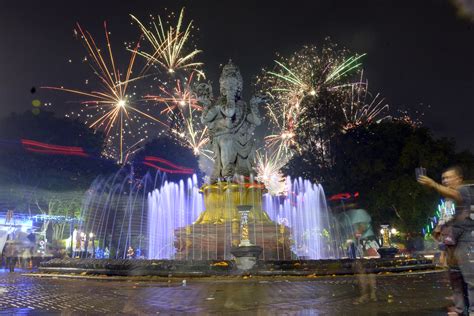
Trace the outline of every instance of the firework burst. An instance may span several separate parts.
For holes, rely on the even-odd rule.
[[[106,23],[104,21],[104,29],[107,48],[104,55],[90,33],[83,30],[78,23],[76,31],[80,37],[89,57],[86,59],[89,63],[102,88],[100,91],[89,91],[91,92],[60,87],[43,87],[41,88],[63,91],[89,98],[79,103],[84,104],[87,108],[96,110],[96,114],[89,114],[85,123],[91,128],[104,130],[108,138],[106,143],[110,146],[113,146],[118,138],[119,153],[116,158],[120,164],[123,162],[123,158],[127,151],[134,148],[135,144],[131,146],[125,146],[125,140],[126,134],[131,135],[131,131],[127,131],[133,122],[137,122],[142,118],[146,118],[163,125],[166,126],[162,121],[151,115],[140,110],[134,105],[133,96],[129,91],[129,84],[145,77],[142,75],[132,76],[135,61],[139,46],[138,43],[133,50],[124,77],[116,66],[116,62],[114,58]]]
[[[268,191],[272,195],[280,195],[285,194],[286,188],[286,180],[281,170],[288,162],[291,157],[289,153],[285,153],[277,151],[258,150],[256,153],[256,163],[255,170],[257,174],[256,179],[264,184]]]
[[[280,72],[268,71],[268,74],[285,81],[282,87],[276,87],[271,90],[289,93],[291,97],[296,99],[297,101],[307,95],[316,96],[323,85],[327,85],[336,82],[355,69],[358,69],[361,65],[360,60],[365,54],[357,56],[352,56],[342,61],[338,64],[334,61],[328,61],[328,62],[323,69],[322,73],[315,72],[313,62],[320,62],[318,58],[303,61],[303,65],[296,65],[295,69],[291,69],[291,65],[286,65],[282,62],[275,60]],[[344,84],[331,87],[328,89],[336,89],[345,86]]]
[[[262,93],[267,93],[273,102],[267,103],[267,114],[272,126],[272,134],[266,137],[267,144],[271,147],[278,146],[277,153],[287,153],[301,150],[297,137],[300,126],[306,124],[309,116],[305,114],[320,100],[332,94],[340,100],[348,88],[355,84],[346,78],[361,69],[361,58],[365,55],[358,55],[345,57],[349,54],[345,50],[337,51],[335,45],[326,45],[320,50],[313,46],[305,47],[288,58],[279,58],[273,71],[264,71],[263,76],[257,79],[257,85]]]
[[[203,155],[212,160],[212,153],[207,147],[209,140],[207,136],[207,128],[201,123],[200,114],[203,109],[199,104],[197,96],[193,90],[194,80],[194,73],[191,73],[188,77],[183,80],[176,79],[174,87],[170,90],[166,88],[166,85],[161,85],[159,88],[161,95],[146,95],[144,99],[156,102],[166,107],[160,112],[168,117],[171,134],[183,145],[192,149],[195,156]]]
[[[149,65],[159,65],[166,71],[171,74],[180,69],[197,71],[200,75],[204,76],[204,74],[199,68],[204,64],[192,60],[202,51],[195,49],[188,50],[190,38],[193,27],[191,20],[186,26],[183,22],[184,14],[184,8],[182,8],[175,26],[169,26],[158,14],[156,23],[153,17],[149,28],[133,15],[131,15],[132,19],[136,22],[143,33],[143,36],[152,47],[152,52],[138,51],[138,54],[147,59]]]
[[[162,94],[160,95],[146,95],[145,98],[146,100],[150,100],[165,104],[166,108],[161,111],[162,114],[168,114],[186,109],[189,107],[193,110],[202,111],[202,107],[198,103],[197,97],[196,96],[192,89],[193,79],[194,72],[189,77],[184,79],[184,82],[179,79],[176,80],[176,84],[172,91],[168,91],[165,85],[161,85],[159,88]]]
[[[341,130],[345,131],[363,125],[370,124],[375,122],[377,123],[390,118],[390,116],[386,115],[389,109],[389,105],[385,103],[383,97],[382,99],[378,93],[373,98],[368,91],[368,81],[363,82],[362,75],[360,82],[353,84],[350,89],[350,100],[341,104],[342,111],[344,116],[344,123]],[[370,103],[368,100],[371,99]]]
[[[297,124],[297,120],[301,113],[300,112],[301,108],[297,106],[292,106],[287,102],[281,104],[282,108],[277,110],[271,106],[267,106],[267,113],[271,120],[273,127],[273,129],[276,133],[269,135],[265,137],[268,147],[272,148],[277,147],[277,151],[285,154],[291,151],[291,149],[297,147],[295,136]]]

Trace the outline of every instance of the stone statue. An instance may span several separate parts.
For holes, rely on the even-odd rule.
[[[230,61],[223,68],[219,81],[220,87],[220,95],[213,103],[212,96],[212,90],[210,84],[201,84],[196,87],[196,93],[200,102],[203,106],[202,121],[208,128],[210,139],[215,160],[213,170],[211,177],[211,183],[215,183],[219,180],[225,180],[230,181],[234,175],[250,176],[252,172],[252,165],[254,158],[254,145],[253,134],[255,127],[261,124],[258,108],[259,103],[264,102],[264,98],[256,96],[252,97],[249,105],[241,99],[241,95],[243,84],[243,80],[238,68]]]

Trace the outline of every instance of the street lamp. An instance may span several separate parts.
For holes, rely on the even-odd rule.
[[[396,254],[398,251],[398,249],[392,246],[391,247],[391,243],[390,238],[392,233],[393,234],[397,232],[394,228],[390,229],[388,225],[381,225],[381,229],[380,231],[382,239],[382,246],[376,251],[380,254],[381,258],[394,258]]]
[[[381,228],[380,232],[382,236],[382,246],[385,247],[390,247],[390,234],[389,225],[381,225]]]

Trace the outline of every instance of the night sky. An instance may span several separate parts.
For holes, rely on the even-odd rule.
[[[186,9],[186,18],[191,18],[200,29],[195,42],[204,52],[201,58],[209,78],[217,83],[219,65],[231,58],[240,67],[246,84],[243,96],[248,98],[253,92],[249,84],[262,67],[272,66],[276,51],[286,56],[306,44],[320,44],[327,35],[335,42],[357,53],[367,53],[364,62],[364,71],[369,81],[370,90],[385,97],[392,110],[399,108],[425,112],[424,123],[439,136],[455,137],[460,149],[474,149],[474,23],[458,14],[458,9],[448,0],[384,0],[268,1],[263,0],[241,1],[159,1],[34,1],[3,1],[0,5],[0,37],[2,41],[0,52],[0,76],[1,118],[13,111],[20,112],[31,109],[33,98],[53,104],[50,109],[62,113],[65,100],[75,99],[63,94],[38,89],[33,95],[30,91],[33,86],[53,85],[85,89],[84,80],[92,77],[89,69],[81,60],[85,52],[79,41],[73,38],[74,23],[79,22],[97,38],[103,39],[102,21],[107,20],[115,50],[121,49],[124,41],[138,40],[139,30],[130,23],[130,13],[146,21],[149,14],[164,14],[164,7],[176,12],[184,5]]]

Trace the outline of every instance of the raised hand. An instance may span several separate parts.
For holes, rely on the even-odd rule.
[[[424,175],[420,176],[419,176],[417,180],[418,182],[419,183],[427,187],[435,188],[437,184],[434,180],[426,176],[422,176]]]
[[[250,103],[251,106],[255,106],[260,104],[263,103],[267,103],[268,101],[268,97],[266,95],[258,94],[256,95],[255,95],[251,98]]]

